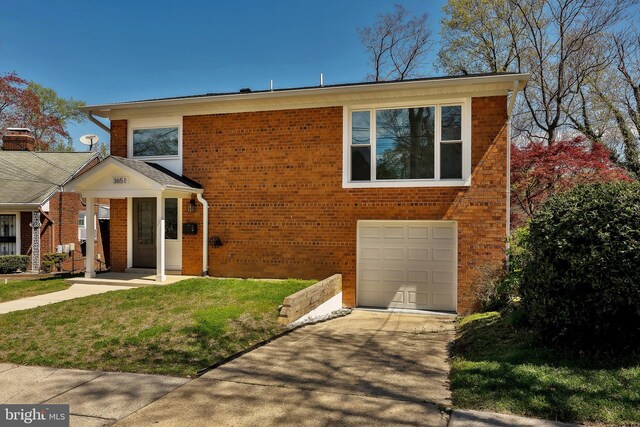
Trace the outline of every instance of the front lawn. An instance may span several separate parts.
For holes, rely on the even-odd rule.
[[[268,281],[225,279],[190,279],[171,285],[110,292],[0,316],[0,361],[18,364],[192,376],[198,370],[225,358],[281,331],[283,327],[277,323],[278,309],[284,298],[314,283],[300,280]]]
[[[471,315],[460,319],[457,326],[458,336],[452,350],[451,388],[453,404],[458,407],[510,413],[564,421],[601,423],[624,425],[640,425],[640,356],[623,361],[590,361],[577,356],[562,355],[536,345],[528,333],[514,326],[510,318],[503,318],[498,312]]]
[[[33,280],[10,280],[5,284],[3,280],[0,283],[0,303],[4,302],[33,296],[59,291],[64,290],[71,286],[63,280],[58,278],[45,278],[47,279]]]

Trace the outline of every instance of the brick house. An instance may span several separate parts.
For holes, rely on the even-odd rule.
[[[0,255],[31,255],[29,271],[38,272],[44,255],[61,251],[65,249],[70,252],[70,244],[75,249],[71,255],[61,266],[63,271],[82,271],[85,267],[86,239],[85,231],[91,221],[87,221],[85,201],[76,193],[62,193],[62,185],[100,162],[99,153],[87,152],[70,153],[34,151],[34,139],[29,130],[15,128],[5,130],[0,149],[0,223]],[[108,223],[109,211],[108,200],[95,200],[98,205],[93,222],[95,230],[95,267],[104,270],[108,264],[105,251],[106,239],[103,244],[103,235],[108,235]]]
[[[107,197],[111,199],[111,259],[114,272],[138,267],[153,269],[161,282],[171,269],[189,275],[207,274],[220,277],[323,278],[335,273],[343,274],[343,301],[344,305],[425,309],[465,312],[475,308],[474,281],[483,265],[503,262],[508,225],[508,150],[509,116],[516,93],[526,85],[528,74],[492,74],[458,77],[429,78],[397,82],[362,83],[263,91],[212,94],[91,106],[85,108],[86,114],[110,119],[111,157],[65,187],[88,198]]]

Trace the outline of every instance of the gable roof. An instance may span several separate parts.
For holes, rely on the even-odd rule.
[[[141,160],[125,158],[117,156],[110,156],[109,158],[113,159],[135,171],[164,186],[189,189],[203,189],[202,185],[186,177],[177,174],[155,163],[145,162]]]
[[[99,158],[99,154],[95,152],[79,152],[75,153],[55,152],[7,151],[0,150],[0,207],[30,207],[35,208],[43,204],[67,182],[94,159]]]

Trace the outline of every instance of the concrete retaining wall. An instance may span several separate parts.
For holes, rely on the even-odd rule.
[[[303,317],[329,300],[336,295],[342,292],[342,274],[336,274],[296,293],[285,298],[280,313],[279,322],[283,324],[289,324]]]

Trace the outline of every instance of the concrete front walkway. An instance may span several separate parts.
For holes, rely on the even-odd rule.
[[[133,272],[107,272],[98,274],[93,278],[77,277],[66,279],[65,282],[73,284],[98,285],[103,285],[124,286],[133,287],[150,286],[167,285],[184,280],[199,277],[197,276],[188,276],[173,274],[168,274],[165,280],[161,282],[156,281],[155,273]]]
[[[94,285],[75,284],[66,290],[39,295],[0,303],[0,314],[4,314],[10,312],[29,309],[58,302],[116,290],[132,289],[130,286]]]

